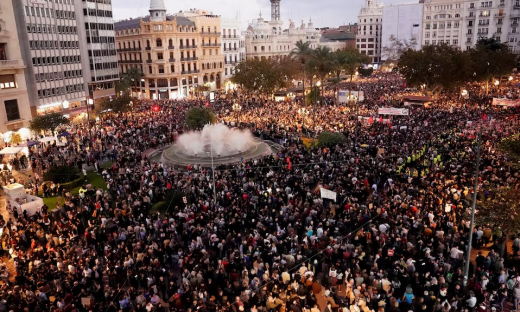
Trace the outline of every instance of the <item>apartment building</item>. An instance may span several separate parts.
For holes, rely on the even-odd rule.
[[[360,52],[369,56],[372,63],[378,65],[381,61],[382,37],[383,11],[383,4],[378,3],[374,0],[365,0],[365,6],[361,8],[358,18],[358,31],[356,37],[356,44],[357,48]]]
[[[125,73],[134,68],[138,68],[143,74],[138,90],[133,90],[135,96],[150,99],[175,99],[194,95],[195,89],[200,83],[215,89],[221,88],[224,65],[224,59],[221,49],[220,17],[203,10],[191,10],[187,12],[180,12],[175,15],[168,15],[163,0],[152,0],[150,6],[150,16],[143,18],[131,19],[115,23],[116,43],[120,72]]]
[[[507,43],[512,51],[516,53],[520,52],[519,42],[520,30],[518,26],[520,21],[520,0],[468,1],[470,0],[457,0],[453,1],[445,0],[424,0],[423,28],[423,33],[422,44],[429,44],[448,43],[463,49],[468,49],[475,45],[479,38],[494,38],[502,42]]]
[[[115,84],[119,79],[119,70],[117,60],[117,55],[115,41],[114,23],[112,15],[112,0],[82,0],[80,4],[75,6],[78,20],[78,31],[79,39],[82,55],[82,63],[84,71],[85,88],[88,92],[87,96],[95,101],[108,97],[115,96]]]
[[[31,117],[30,105],[25,78],[25,66],[22,58],[13,7],[11,1],[8,1],[0,3],[0,133],[6,136],[1,138],[9,141],[10,137],[9,131],[16,131],[28,126],[28,122]]]
[[[79,32],[82,27],[78,23],[76,8],[82,2],[71,0],[11,0],[13,6],[22,58],[26,66],[25,71],[26,84],[31,87],[27,88],[32,116],[55,112],[61,112],[65,114],[73,113],[85,107],[87,93],[82,62],[83,55],[81,49]]]

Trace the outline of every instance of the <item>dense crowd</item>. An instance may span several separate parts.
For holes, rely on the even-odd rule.
[[[195,164],[175,169],[149,157],[147,151],[166,147],[185,131],[185,113],[190,107],[207,105],[206,100],[166,100],[144,101],[132,112],[102,116],[90,129],[75,125],[65,146],[47,145],[32,149],[28,158],[34,173],[31,183],[35,193],[59,194],[65,199],[55,207],[45,207],[36,215],[17,214],[3,222],[3,253],[15,263],[16,275],[14,283],[6,280],[0,290],[0,311],[126,311],[220,311],[338,312],[348,311],[414,312],[486,311],[503,308],[506,301],[513,302],[517,310],[520,299],[520,239],[513,240],[514,256],[506,257],[502,237],[497,236],[492,225],[479,224],[474,247],[486,246],[471,266],[468,286],[463,286],[463,269],[468,242],[469,222],[467,216],[473,192],[477,133],[482,127],[480,193],[499,187],[520,188],[519,171],[506,165],[508,160],[494,148],[499,140],[519,132],[518,108],[502,109],[491,106],[488,98],[474,92],[467,100],[456,94],[442,94],[429,108],[410,106],[410,116],[378,116],[377,107],[402,106],[401,96],[418,93],[408,88],[397,74],[382,74],[372,78],[344,84],[342,88],[365,91],[365,101],[357,103],[337,103],[332,95],[319,105],[304,107],[302,101],[276,102],[244,94],[239,97],[242,107],[238,117],[231,107],[234,100],[221,98],[211,105],[219,121],[250,129],[255,136],[281,144],[281,152],[268,157],[215,167],[216,199],[212,187],[212,169]],[[106,189],[91,189],[76,196],[54,183],[43,188],[40,176],[47,167],[57,163],[94,168],[106,181]],[[314,137],[321,131],[343,132],[347,143],[331,147],[313,148],[305,145],[302,136]],[[320,187],[336,192],[336,201],[320,197]],[[158,212],[151,207],[161,201],[163,208]]]

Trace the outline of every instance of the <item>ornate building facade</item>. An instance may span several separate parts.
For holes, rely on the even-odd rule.
[[[258,19],[254,20],[248,27],[246,33],[245,40],[246,58],[270,58],[270,57],[287,55],[294,49],[295,45],[299,40],[310,42],[310,48],[316,48],[319,46],[327,46],[334,51],[346,47],[346,43],[327,40],[322,38],[321,31],[315,28],[310,18],[308,25],[303,20],[300,27],[296,27],[295,23],[291,21],[288,29],[283,29],[283,22],[280,15],[280,0],[271,0],[271,21],[264,21],[261,12]]]
[[[171,15],[167,15],[163,0],[152,0],[150,7],[150,16],[143,18],[126,20],[115,23],[116,37],[116,45],[120,67],[120,72],[124,74],[133,68],[138,68],[143,74],[138,90],[133,90],[134,95],[140,98],[155,99],[169,99],[182,98],[193,95],[198,85],[206,85],[213,89],[220,89],[222,82],[222,74],[224,70],[224,59],[221,50],[220,35],[220,17],[203,10],[192,10]]]
[[[383,10],[383,4],[375,2],[377,0],[365,0],[365,6],[361,8],[358,18],[358,32],[356,38],[357,47],[360,52],[367,55],[371,58],[371,63],[378,64],[381,62],[382,38]]]

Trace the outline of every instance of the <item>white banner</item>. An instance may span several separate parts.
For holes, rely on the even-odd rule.
[[[337,193],[333,191],[328,190],[324,188],[320,188],[321,198],[324,199],[324,198],[332,200],[335,202],[336,202],[336,199]]]
[[[506,98],[493,98],[493,100],[492,105],[501,106],[513,107],[520,106],[520,100],[510,100]]]
[[[364,101],[364,92],[362,91],[353,91],[345,90],[341,90],[338,92],[339,100],[342,103],[347,103],[349,99],[349,93],[351,98],[351,99],[357,98],[357,100],[361,102]]]
[[[378,110],[378,114],[381,115],[393,115],[404,116],[409,115],[409,110],[404,108],[379,108]]]

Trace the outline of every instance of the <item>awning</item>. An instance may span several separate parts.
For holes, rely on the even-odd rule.
[[[35,145],[40,144],[40,142],[38,141],[28,141],[18,145],[18,147],[31,147]]]
[[[69,132],[65,131],[66,132],[63,132],[57,135],[57,137],[61,137],[63,136],[67,137],[71,135]]]
[[[6,155],[7,154],[16,154],[22,150],[22,147],[7,147],[0,151],[0,154]]]
[[[57,140],[57,138],[55,137],[45,137],[40,139],[37,141],[44,143],[44,142],[48,142]]]

